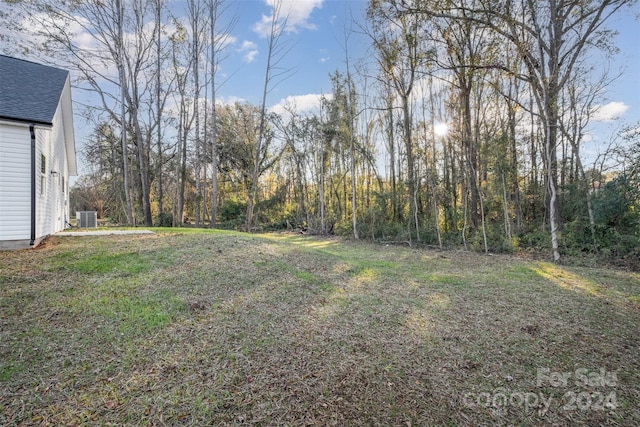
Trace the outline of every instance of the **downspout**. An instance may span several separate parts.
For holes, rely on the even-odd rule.
[[[30,246],[34,246],[36,238],[36,140],[35,129],[33,123],[29,127],[31,138],[31,235]]]

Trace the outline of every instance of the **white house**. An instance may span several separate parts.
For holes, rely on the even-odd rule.
[[[77,174],[69,71],[6,56],[0,55],[0,249],[15,249],[36,246],[45,237],[63,229],[69,218],[69,177]]]

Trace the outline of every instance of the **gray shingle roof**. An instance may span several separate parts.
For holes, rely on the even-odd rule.
[[[0,55],[0,119],[6,119],[39,124],[51,125],[62,92],[68,75],[68,71],[2,55]]]

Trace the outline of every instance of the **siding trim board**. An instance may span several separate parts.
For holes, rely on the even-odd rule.
[[[30,238],[30,246],[34,246],[36,239],[36,170],[36,142],[35,127],[33,123],[29,126],[31,141],[31,224],[30,229],[31,233]]]

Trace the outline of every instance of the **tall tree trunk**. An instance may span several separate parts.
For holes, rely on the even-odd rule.
[[[558,208],[556,180],[553,171],[552,165],[555,157],[552,152],[556,151],[552,139],[551,133],[547,128],[547,134],[545,137],[545,151],[547,166],[547,184],[550,197],[549,202],[549,219],[553,257],[555,262],[559,262],[560,258],[558,238]]]
[[[511,91],[512,87],[512,82],[509,85],[509,100],[507,100],[507,115],[508,119],[507,126],[510,145],[511,162],[510,163],[510,185],[512,189],[513,201],[515,212],[515,221],[516,231],[519,232],[523,230],[523,216],[520,191],[518,164],[519,164],[518,157],[517,139],[516,128],[517,124],[516,119],[515,103],[511,101],[512,97]]]
[[[402,108],[403,114],[404,139],[407,162],[407,170],[408,188],[410,208],[409,223],[409,230],[416,229],[417,231],[418,225],[415,221],[415,217],[417,212],[417,208],[415,196],[416,189],[415,162],[413,151],[412,124],[413,123],[410,108],[410,102],[409,98],[410,94],[410,90],[401,95]],[[411,236],[412,232],[410,230],[409,241],[411,241]]]
[[[347,103],[349,127],[350,161],[351,191],[351,201],[352,219],[353,235],[355,240],[359,239],[357,227],[357,207],[356,202],[357,198],[356,177],[355,135],[355,103],[354,99],[355,95],[352,83],[349,65],[348,46],[348,38],[345,38],[345,50],[347,89]]]
[[[153,226],[153,221],[151,212],[149,187],[148,170],[148,163],[146,159],[146,153],[144,140],[140,126],[139,120],[137,116],[138,112],[137,106],[132,109],[132,119],[137,146],[139,167],[140,169],[139,173],[140,179],[143,214],[145,226]]]
[[[184,223],[185,189],[187,177],[187,131],[183,127],[182,134],[181,149],[181,153],[179,157],[179,168],[180,168],[179,180],[178,205],[178,217],[180,221],[180,225]],[[186,117],[182,119],[186,122]]]
[[[387,109],[386,114],[388,118],[387,129],[387,143],[389,154],[389,172],[391,184],[391,194],[392,216],[391,221],[394,222],[400,219],[397,194],[396,171],[396,160],[394,126],[395,127],[393,106],[390,86],[387,84],[387,91],[386,95],[387,103]]]
[[[215,228],[217,221],[218,181],[218,164],[217,117],[216,94],[216,83],[217,59],[215,33],[218,9],[218,0],[212,0],[210,4],[210,15],[211,73],[210,79],[211,83],[211,154],[212,182],[211,209],[211,220],[210,224],[211,228]]]
[[[156,36],[156,106],[157,133],[156,138],[157,159],[156,176],[157,192],[158,214],[161,219],[164,210],[163,201],[164,196],[163,179],[163,168],[162,129],[162,108],[161,95],[162,87],[161,83],[162,51],[162,39],[161,10],[162,0],[157,0],[156,7],[156,25],[157,29]]]
[[[189,7],[192,35],[192,63],[194,83],[194,113],[195,125],[194,130],[195,158],[193,163],[195,178],[195,224],[198,228],[201,224],[202,188],[201,165],[202,161],[201,150],[200,115],[199,107],[200,101],[200,83],[199,79],[200,57],[200,6],[199,0],[197,3],[193,0],[189,0]]]
[[[268,36],[268,42],[267,59],[260,111],[258,134],[256,140],[251,179],[251,184],[248,197],[245,228],[248,232],[252,230],[255,203],[257,199],[261,165],[262,153],[267,124],[267,108],[266,104],[272,78],[272,62],[276,53],[276,49],[286,27],[286,19],[280,23],[281,17],[282,0],[276,0],[273,6],[272,18],[270,25],[270,32]]]
[[[320,220],[321,232],[323,235],[327,233],[326,220],[326,216],[325,212],[326,208],[325,203],[326,171],[326,159],[328,155],[326,152],[325,144],[323,144],[320,154],[321,159],[320,164],[319,190],[320,206]]]
[[[477,173],[478,167],[478,163],[477,152],[474,141],[472,127],[471,96],[471,82],[467,80],[465,75],[459,74],[459,80],[460,100],[462,139],[464,150],[465,165],[469,180],[470,190],[470,206],[468,206],[470,213],[472,226],[477,229],[479,224],[479,198],[478,177]]]
[[[118,16],[118,39],[117,44],[118,50],[117,66],[119,75],[120,87],[120,98],[121,110],[120,114],[121,134],[122,157],[123,165],[123,181],[126,205],[125,211],[128,225],[135,225],[135,220],[133,208],[133,204],[130,191],[130,183],[128,154],[126,108],[125,104],[126,100],[127,86],[126,70],[124,62],[123,24],[124,20],[124,5],[122,0],[117,0]]]

